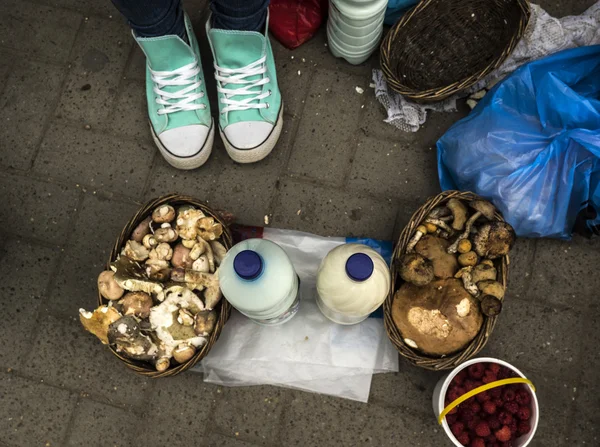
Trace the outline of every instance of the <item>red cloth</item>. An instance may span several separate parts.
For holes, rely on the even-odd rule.
[[[275,37],[280,42],[289,49],[294,49],[301,45],[312,37],[326,18],[328,7],[328,0],[271,0],[269,8],[270,15],[269,22],[269,27],[270,31]]]

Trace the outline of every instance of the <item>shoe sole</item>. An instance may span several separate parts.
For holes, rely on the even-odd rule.
[[[255,163],[264,159],[271,153],[279,139],[283,125],[283,102],[282,102],[278,118],[274,128],[268,138],[260,145],[251,149],[238,149],[230,143],[221,129],[219,131],[227,152],[231,159],[238,163],[245,164]]]
[[[178,169],[187,170],[195,169],[206,163],[210,156],[212,151],[214,139],[214,123],[211,118],[211,126],[206,140],[204,144],[197,154],[187,157],[180,157],[173,154],[167,149],[163,145],[154,130],[150,122],[150,127],[153,139],[164,159],[172,166]]]

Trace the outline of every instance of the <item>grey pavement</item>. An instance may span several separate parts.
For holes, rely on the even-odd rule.
[[[435,143],[448,127],[467,113],[463,105],[457,113],[431,114],[420,132],[405,134],[382,122],[385,116],[370,87],[370,70],[378,65],[377,55],[361,66],[354,67],[329,55],[324,32],[293,52],[273,41],[285,107],[284,130],[275,152],[260,164],[244,167],[229,160],[220,140],[208,165],[191,172],[176,171],[164,162],[152,143],[145,114],[143,59],[124,22],[107,0],[0,0],[0,218],[0,295],[3,306],[0,353],[0,446],[363,446],[440,446],[451,445],[437,425],[430,406],[433,386],[442,374],[419,369],[400,359],[400,373],[374,376],[368,404],[272,387],[223,388],[203,383],[200,376],[191,372],[170,379],[150,380],[131,373],[78,324],[77,310],[95,306],[95,280],[120,229],[140,204],[150,198],[173,192],[188,193],[235,214],[240,223],[261,225],[268,214],[272,226],[330,235],[357,235],[395,239],[418,205],[438,191]],[[541,408],[540,425],[532,446],[598,446],[600,425],[599,293],[600,241],[575,237],[571,242],[520,239],[511,258],[510,282],[504,314],[482,355],[497,356],[516,365],[537,385]],[[543,0],[541,5],[556,17],[581,12],[594,0]],[[188,0],[184,2],[199,35],[202,31],[206,0]],[[210,54],[203,42],[204,69],[210,79]]]

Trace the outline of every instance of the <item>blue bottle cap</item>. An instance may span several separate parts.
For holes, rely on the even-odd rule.
[[[374,265],[372,259],[367,255],[363,253],[356,253],[351,256],[348,259],[345,267],[347,275],[352,279],[356,281],[364,281],[369,278],[372,274],[374,269]]]
[[[238,253],[235,257],[233,263],[234,270],[239,277],[246,280],[252,280],[258,277],[261,273],[263,269],[263,263],[259,254],[251,250],[245,250]]]

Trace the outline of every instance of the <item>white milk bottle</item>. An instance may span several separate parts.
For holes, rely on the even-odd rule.
[[[299,279],[288,256],[283,249],[276,244],[268,240],[258,239],[248,239],[235,245],[226,255],[219,270],[220,286],[224,296],[230,304],[240,312],[257,323],[265,325],[275,325],[284,323],[290,319],[296,314],[299,304]]]

